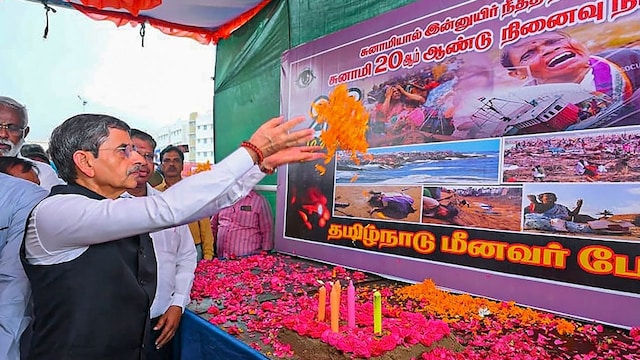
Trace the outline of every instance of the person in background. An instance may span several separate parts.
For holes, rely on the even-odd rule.
[[[148,182],[154,188],[159,186],[164,183],[164,178],[160,171],[157,169],[152,172],[152,173],[150,178]]]
[[[147,348],[147,360],[170,360],[173,356],[173,338],[176,332],[186,305],[190,302],[190,292],[193,282],[197,261],[197,257],[194,241],[186,224],[156,232],[150,233],[156,257],[158,273],[156,294],[152,304],[150,312],[152,332]],[[149,134],[137,129],[131,129],[131,139],[139,154],[143,157],[144,161],[139,168],[136,187],[127,191],[130,196],[158,196],[160,192],[152,188],[148,183],[154,171],[154,154],[156,142]]]
[[[32,319],[32,312],[28,305],[30,302],[31,290],[28,279],[20,261],[19,251],[24,235],[26,221],[31,211],[36,204],[46,197],[47,193],[44,189],[30,182],[0,173],[0,214],[0,359],[11,360],[19,360],[21,356],[20,340],[22,335],[29,336],[27,331]]]
[[[271,119],[260,126],[252,136],[211,170],[195,174],[155,196],[121,198],[124,191],[137,187],[137,178],[144,160],[133,144],[126,123],[112,116],[97,114],[81,114],[69,118],[53,130],[49,146],[50,155],[67,185],[53,187],[51,194],[35,206],[27,222],[21,260],[32,287],[34,316],[28,360],[49,359],[79,360],[96,359],[134,360],[146,358],[146,347],[151,336],[150,310],[156,291],[157,265],[149,233],[184,224],[213,214],[239,200],[268,173],[272,173],[276,167],[293,162],[316,161],[324,157],[319,146],[302,146],[313,138],[313,129],[292,130],[306,119],[302,116],[286,121],[281,117]]]
[[[38,161],[46,164],[50,164],[49,158],[44,149],[41,145],[37,144],[23,144],[20,150],[20,153],[22,157],[35,161]]]
[[[386,216],[398,219],[402,219],[407,217],[410,214],[417,211],[414,206],[414,199],[409,195],[399,192],[385,193],[381,192],[371,191],[369,193],[371,196],[367,203],[373,208],[369,211],[369,215],[373,215],[375,213],[381,213]]]
[[[156,187],[157,190],[164,191],[178,182],[182,179],[182,175],[184,160],[184,154],[177,146],[168,146],[161,151],[160,156],[162,171],[164,178],[164,183]],[[211,260],[214,255],[214,241],[209,218],[203,218],[188,224],[195,244],[198,255],[198,260]]]
[[[541,165],[537,165],[532,168],[532,174],[534,183],[535,182],[544,182],[545,177],[546,175],[544,169]]]
[[[211,218],[211,230],[214,235],[218,258],[229,258],[257,254],[263,251],[270,251],[274,248],[273,229],[273,219],[270,207],[266,199],[256,191],[252,190],[246,196],[233,205],[220,211]]]
[[[35,166],[32,162],[25,159],[14,157],[0,157],[0,173],[2,173],[26,180],[34,183],[40,185],[37,168]]]
[[[584,201],[581,199],[576,200],[576,206],[572,211],[567,206],[557,203],[557,194],[550,192],[545,192],[537,196],[533,195],[526,195],[530,202],[529,206],[525,210],[525,214],[532,213],[541,214],[549,218],[575,221],[575,217],[578,216]]]
[[[18,156],[30,129],[28,125],[28,115],[26,107],[15,100],[4,96],[0,96],[0,156],[13,157]],[[38,169],[38,174],[40,185],[47,190],[50,190],[53,186],[63,184],[63,183],[51,166],[38,161],[33,162]]]

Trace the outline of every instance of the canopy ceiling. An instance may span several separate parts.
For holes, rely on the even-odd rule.
[[[236,29],[241,26],[250,19],[266,5],[271,0],[67,0],[30,0],[48,5],[72,8],[77,10],[96,20],[108,20],[113,22],[118,26],[129,24],[135,26],[142,24],[148,24],[169,35],[179,36],[192,38],[203,44],[211,44],[227,37]]]

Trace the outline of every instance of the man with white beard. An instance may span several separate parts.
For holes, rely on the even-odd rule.
[[[0,96],[0,156],[18,156],[25,139],[29,132],[27,108],[15,100],[4,96]],[[38,175],[40,182],[40,186],[44,188],[48,191],[55,185],[63,184],[62,180],[58,178],[54,170],[49,165],[39,162],[33,162],[38,169]]]

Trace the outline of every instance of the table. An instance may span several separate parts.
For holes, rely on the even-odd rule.
[[[243,342],[230,335],[216,326],[208,322],[190,310],[185,310],[181,322],[179,331],[174,340],[175,351],[174,356],[174,360],[209,360],[214,359],[255,360],[267,360],[268,358]]]

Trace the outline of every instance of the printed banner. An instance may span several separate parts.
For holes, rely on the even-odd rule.
[[[313,242],[329,249],[350,248],[358,256],[386,256],[417,260],[398,267],[432,263],[590,289],[596,292],[625,294],[640,305],[640,62],[640,2],[608,0],[586,2],[570,0],[470,1],[439,10],[436,3],[421,1],[293,49],[283,54],[282,111],[288,118],[303,114],[319,136],[323,126],[315,121],[312,104],[325,100],[337,85],[346,84],[351,95],[363,103],[369,114],[367,137],[369,151],[354,158],[351,153],[338,152],[321,176],[314,163],[289,165],[278,193],[284,207],[281,238],[299,243],[301,249]],[[349,265],[349,261],[337,257],[334,262]],[[312,143],[323,145],[319,137]]]

